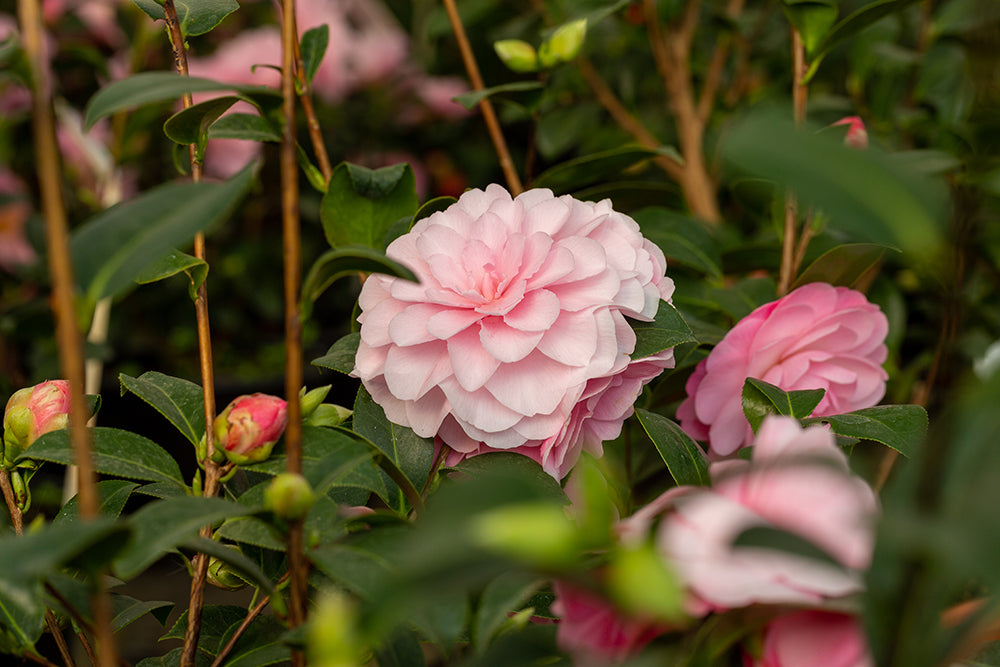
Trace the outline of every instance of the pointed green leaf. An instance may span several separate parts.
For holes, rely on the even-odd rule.
[[[101,500],[99,509],[100,515],[116,518],[120,515],[128,499],[138,484],[124,480],[104,480],[97,483],[98,496]],[[54,524],[77,521],[79,517],[79,497],[75,494],[61,509],[52,522]]]
[[[163,626],[176,603],[168,601],[143,601],[129,596],[118,594],[111,594],[114,608],[114,616],[112,622],[112,630],[116,633],[147,614],[151,614]]]
[[[307,30],[302,36],[300,47],[304,70],[307,82],[312,82],[326,52],[329,40],[329,28],[326,23]]]
[[[281,130],[275,127],[272,121],[257,114],[239,113],[230,113],[220,118],[210,126],[208,133],[209,138],[234,139],[263,142],[281,143]]]
[[[543,84],[537,81],[519,81],[495,86],[465,93],[457,96],[453,99],[470,111],[475,107],[484,99],[500,94],[539,90],[543,88]]]
[[[637,418],[663,459],[672,477],[679,486],[688,485],[705,486],[710,484],[710,480],[707,461],[701,448],[673,421],[661,415],[642,409],[636,409]]]
[[[546,170],[533,181],[532,187],[548,188],[559,194],[575,191],[590,184],[609,181],[619,176],[627,169],[660,154],[660,151],[636,146],[625,146],[571,159]]]
[[[218,498],[196,497],[186,496],[165,500],[160,500],[149,503],[130,516],[128,523],[134,529],[134,539],[114,563],[114,570],[117,576],[127,580],[138,575],[160,558],[184,544],[194,537],[202,526],[210,525],[228,518],[249,514],[248,509],[236,503]]]
[[[926,410],[918,405],[884,405],[843,414],[812,418],[803,423],[828,423],[833,432],[842,436],[875,441],[894,449],[909,458],[923,442],[927,432],[928,420]]]
[[[814,282],[822,282],[837,286],[855,287],[858,281],[880,263],[887,250],[895,250],[882,245],[870,244],[848,244],[838,246],[828,251],[811,263],[799,276],[789,290]]]
[[[201,631],[199,641],[199,648],[213,656],[222,648],[222,640],[229,629],[243,621],[247,614],[247,609],[234,605],[206,605],[202,610]],[[185,609],[170,630],[161,637],[160,641],[171,639],[183,639],[187,628],[188,609]]]
[[[209,32],[222,22],[225,17],[239,9],[239,3],[235,0],[175,0],[175,7],[183,37],[197,36]],[[154,0],[133,0],[149,17],[155,20],[164,20],[165,16],[162,4]]]
[[[485,588],[480,598],[475,618],[475,626],[473,634],[473,645],[481,652],[492,640],[512,613],[518,611],[524,603],[545,583],[532,573],[514,570],[504,573],[491,581]]]
[[[151,262],[135,277],[135,282],[139,284],[148,284],[169,278],[182,272],[186,273],[189,279],[189,294],[193,300],[196,296],[197,291],[207,278],[209,267],[205,261],[177,250],[171,250],[159,260]]]
[[[228,95],[211,99],[195,104],[176,113],[166,120],[163,127],[164,132],[169,139],[181,145],[194,144],[198,145],[199,153],[204,150],[204,145],[208,138],[209,128],[218,118],[237,102],[245,101],[245,98],[233,95]]]
[[[404,163],[373,170],[344,162],[335,168],[322,201],[320,214],[326,238],[332,247],[337,248],[349,245],[360,245],[379,250],[383,248],[383,242],[389,228],[399,219],[412,217],[419,203],[415,187],[415,180],[412,168]]]
[[[631,359],[641,359],[686,342],[698,342],[693,333],[673,304],[661,300],[656,314],[652,322],[645,322],[629,319],[629,323],[637,337],[635,349],[631,355]]]
[[[696,220],[662,207],[648,207],[635,212],[631,215],[638,223],[643,235],[658,246],[666,256],[669,270],[670,265],[675,262],[697,270],[715,279],[722,279],[722,262],[719,244],[700,221]]]
[[[797,419],[807,418],[820,402],[825,394],[825,390],[821,389],[804,390],[787,392],[776,386],[755,378],[746,378],[742,392],[743,411],[755,433],[766,416],[772,414],[791,416]]]
[[[302,317],[307,318],[311,312],[312,305],[332,283],[341,278],[362,273],[379,273],[400,278],[414,282],[419,282],[415,274],[402,264],[388,257],[380,250],[368,247],[352,245],[327,251],[317,259],[303,283],[301,308],[303,313]]]
[[[94,427],[89,430],[92,439],[93,461],[96,472],[130,479],[169,483],[182,487],[184,483],[177,463],[173,457],[153,441],[132,432],[108,427]],[[75,458],[67,429],[41,435],[17,461],[33,460],[46,461],[67,465],[75,463]]]
[[[130,391],[162,414],[194,445],[198,445],[205,432],[204,394],[201,387],[192,382],[153,371],[148,371],[135,379],[123,373],[119,376],[122,392]]]
[[[816,46],[813,53],[813,58],[817,60],[827,53],[839,44],[852,37],[873,23],[891,14],[898,12],[920,0],[876,0],[858,9],[837,23],[825,33],[822,39]]]
[[[836,20],[838,9],[836,3],[831,0],[784,0],[784,8],[786,16],[799,33],[806,51],[807,56],[812,56],[819,44],[828,33]]]
[[[189,243],[197,232],[211,229],[227,217],[246,193],[255,175],[252,165],[224,183],[173,183],[157,187],[131,200],[108,209],[87,221],[73,233],[71,241],[72,258],[77,281],[86,296],[90,310],[103,297],[116,295],[134,286],[135,278],[143,274],[150,262],[159,260],[178,246]]]
[[[358,347],[361,339],[360,333],[354,332],[346,335],[336,341],[329,349],[325,355],[312,361],[313,365],[349,374],[353,371]]]

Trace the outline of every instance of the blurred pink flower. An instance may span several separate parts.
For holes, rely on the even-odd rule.
[[[858,116],[851,116],[840,119],[830,126],[832,127],[847,125],[848,129],[845,138],[845,144],[853,148],[864,149],[868,147],[868,137],[865,125],[862,119]]]
[[[823,389],[827,392],[812,414],[818,416],[832,415],[875,406],[884,395],[887,374],[881,365],[888,358],[885,340],[888,330],[888,320],[878,307],[856,291],[823,283],[811,283],[755,310],[737,324],[696,368],[686,384],[687,397],[678,408],[677,416],[684,430],[694,438],[707,441],[710,454],[717,458],[725,457],[752,443],[753,435],[742,409],[742,390],[746,377],[757,378],[786,390]]]
[[[31,214],[31,206],[26,197],[26,186],[10,169],[0,168],[0,267],[9,272],[15,271],[18,267],[32,264],[36,259],[36,252],[25,236],[25,226]]]
[[[64,167],[71,181],[80,192],[82,198],[89,200],[96,207],[105,208],[129,198],[137,191],[135,172],[120,170],[109,148],[112,140],[109,121],[104,118],[88,130],[84,130],[82,114],[59,100],[55,106],[57,117],[56,137]]]
[[[287,424],[287,404],[283,399],[262,393],[256,393],[235,398],[216,418],[213,427],[217,446],[223,448],[226,457],[235,463],[242,464],[263,461],[269,456],[274,445],[282,435]]]
[[[610,202],[586,203],[545,190],[530,190],[513,199],[504,188],[495,185],[465,192],[456,204],[421,221],[387,248],[388,255],[412,268],[421,281],[417,284],[376,274],[366,280],[360,296],[361,339],[354,372],[393,422],[408,426],[423,437],[436,436],[463,456],[492,449],[511,450],[536,458],[550,475],[561,477],[569,470],[583,446],[600,454],[600,439],[617,432],[642,384],[673,362],[671,349],[635,363],[627,356],[634,350],[635,336],[625,317],[649,321],[673,289],[662,252],[642,236],[634,220],[612,210]]]
[[[117,47],[125,44],[125,35],[118,23],[116,13],[116,7],[121,4],[120,0],[43,0],[42,5],[43,15],[46,23],[52,24],[69,14],[75,16],[91,35],[96,37],[109,46]]]
[[[808,605],[862,591],[861,572],[869,566],[873,547],[873,523],[879,507],[874,492],[864,481],[850,472],[845,455],[837,446],[832,433],[824,426],[801,427],[795,419],[770,415],[761,425],[751,460],[728,460],[711,465],[712,488],[694,489],[675,498],[673,510],[661,522],[657,542],[660,550],[692,594],[710,610],[725,610],[759,603]],[[829,555],[837,564],[770,549],[732,545],[745,530],[757,526],[773,527],[802,537]]]
[[[65,380],[52,380],[18,390],[9,398],[5,410],[3,424],[4,460],[9,465],[41,435],[67,427],[70,407],[70,392],[69,383]]]
[[[762,655],[760,659],[749,659],[749,667],[874,667],[875,663],[870,654],[864,630],[857,618],[851,615],[817,610],[807,610],[781,616],[770,623],[764,631]]]
[[[560,649],[572,655],[577,666],[596,666],[622,662],[639,651],[653,639],[670,629],[656,623],[628,617],[607,600],[565,582],[557,580],[552,583],[556,599],[550,610],[560,618],[557,629],[557,643]]]

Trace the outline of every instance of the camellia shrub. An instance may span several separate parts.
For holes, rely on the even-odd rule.
[[[995,225],[1000,208],[1000,6],[992,0],[538,0],[533,2],[360,0],[19,2],[0,9],[0,392],[6,399],[0,464],[0,650],[11,663],[154,667],[575,665],[813,667],[1000,665],[1000,447],[1000,236]]]

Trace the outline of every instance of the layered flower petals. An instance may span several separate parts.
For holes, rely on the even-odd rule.
[[[674,284],[666,277],[664,253],[642,237],[636,222],[612,209],[609,202],[591,203],[555,196],[548,190],[532,190],[514,198],[496,184],[481,190],[469,190],[451,207],[422,220],[388,247],[387,254],[410,267],[419,278],[418,284],[374,274],[366,281],[360,299],[361,340],[354,371],[392,420],[409,426],[422,435],[436,435],[460,457],[488,451],[513,449],[537,459],[553,476],[564,476],[585,446],[599,454],[604,435],[616,435],[643,385],[673,363],[672,350],[634,362],[628,357],[635,347],[635,336],[624,316],[649,320],[662,300],[671,297]]]

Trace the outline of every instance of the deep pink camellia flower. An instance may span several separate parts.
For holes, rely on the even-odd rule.
[[[65,380],[51,380],[16,391],[9,399],[4,412],[4,449],[3,456],[5,464],[9,465],[40,436],[49,432],[66,428],[68,424],[68,416],[70,408],[70,392],[69,383]]]
[[[267,458],[287,425],[287,404],[283,399],[262,393],[256,393],[237,397],[215,418],[214,431],[217,446],[222,448],[227,458],[234,463],[241,464],[260,462]]]
[[[662,251],[643,237],[633,219],[613,210],[609,201],[583,202],[542,189],[530,190],[515,198],[496,184],[465,192],[455,204],[422,220],[388,247],[386,254],[414,270],[420,284],[375,274],[366,280],[360,296],[361,338],[354,371],[391,421],[407,426],[423,437],[436,436],[456,453],[448,461],[493,450],[515,451],[534,458],[556,479],[565,476],[584,448],[600,456],[602,440],[616,437],[643,385],[673,363],[672,349],[633,362],[636,337],[625,317],[649,322],[673,290]]]
[[[858,593],[863,589],[861,574],[870,565],[874,543],[873,522],[879,509],[874,491],[861,479],[850,472],[845,454],[837,447],[833,434],[824,426],[802,427],[791,417],[769,416],[761,424],[751,460],[727,460],[711,465],[712,487],[672,492],[673,508],[661,522],[657,537],[658,549],[705,611],[721,611],[756,604],[816,605],[827,599]],[[757,526],[771,527],[797,535],[829,555],[836,563],[777,550],[733,545],[742,532]]]
[[[839,414],[876,405],[884,395],[887,374],[882,365],[888,355],[885,340],[888,330],[888,320],[878,307],[870,302],[859,291],[812,282],[797,289],[778,300],[759,307],[738,323],[697,367],[686,384],[687,397],[678,408],[677,415],[683,429],[694,438],[706,441],[712,456],[722,458],[753,442],[753,434],[742,409],[742,391],[745,380],[750,377],[762,380],[786,390],[824,389],[826,393],[812,414],[816,416]]]
[[[747,667],[874,667],[874,661],[870,653],[863,627],[856,616],[819,610],[804,610],[779,617],[770,623],[765,630],[761,659],[748,658]]]

